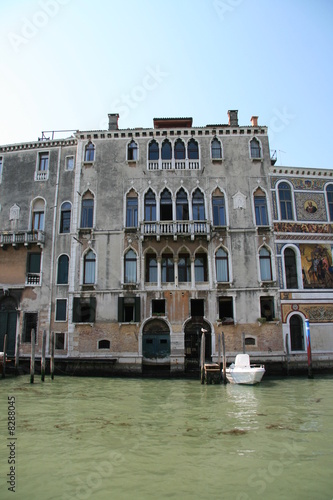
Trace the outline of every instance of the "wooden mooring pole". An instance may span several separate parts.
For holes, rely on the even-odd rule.
[[[242,347],[244,355],[246,353],[245,338],[245,334],[243,331],[242,336]]]
[[[46,332],[44,329],[42,339],[42,347],[41,366],[41,381],[44,382],[45,380],[45,362],[46,344]]]
[[[54,377],[54,352],[55,348],[54,341],[54,332],[51,332],[51,337],[50,354],[51,355],[50,362],[50,370],[51,378],[53,381]]]
[[[223,373],[222,380],[223,378],[223,382],[225,385],[227,381],[226,376],[226,357],[225,342],[225,338],[224,333],[223,331],[221,335],[222,337],[222,344],[223,362],[223,366],[222,375]]]
[[[35,331],[33,328],[31,331],[31,351],[30,370],[30,382],[31,384],[34,383],[35,362]]]
[[[3,359],[2,374],[2,378],[5,378],[6,373],[6,369],[7,351],[7,334],[4,335],[3,353]]]
[[[19,366],[19,361],[20,343],[20,337],[21,336],[17,335],[16,342],[15,360],[15,367],[16,373],[17,373]]]

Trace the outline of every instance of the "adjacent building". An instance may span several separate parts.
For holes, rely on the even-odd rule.
[[[30,357],[32,333],[36,331],[36,353],[40,356],[43,331],[46,335],[49,354],[51,334],[55,336],[56,365],[67,372],[140,373],[157,367],[173,374],[190,372],[198,368],[201,331],[206,331],[206,360],[217,361],[219,334],[224,331],[228,361],[245,348],[254,360],[264,362],[270,369],[284,370],[286,365],[299,368],[306,365],[305,319],[310,321],[314,367],[331,367],[333,363],[333,271],[332,267],[333,171],[276,167],[270,153],[267,127],[259,125],[255,115],[248,126],[239,125],[237,111],[228,111],[228,123],[194,127],[191,118],[154,118],[153,128],[118,129],[118,114],[110,114],[108,131],[75,131],[68,138],[42,137],[39,141],[0,147],[0,346],[8,333],[8,355],[19,357],[21,362]]]

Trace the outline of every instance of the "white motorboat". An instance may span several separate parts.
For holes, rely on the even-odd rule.
[[[251,385],[259,383],[262,379],[265,372],[265,368],[264,365],[250,365],[250,358],[248,354],[238,354],[235,359],[235,363],[232,363],[226,370],[226,375],[227,379],[230,383],[241,384],[246,384]]]

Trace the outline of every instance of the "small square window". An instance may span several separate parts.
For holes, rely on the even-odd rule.
[[[72,171],[74,168],[74,156],[67,156],[65,162],[65,169],[69,171]]]
[[[165,315],[165,300],[163,299],[154,299],[156,300],[152,300],[152,315]]]

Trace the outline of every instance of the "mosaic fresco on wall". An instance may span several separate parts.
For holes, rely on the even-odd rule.
[[[333,278],[332,255],[332,249],[331,245],[320,245],[300,244],[299,247],[301,255],[303,286],[305,288],[333,288]]]
[[[288,315],[292,312],[299,312],[303,314],[311,323],[328,322],[333,322],[333,304],[297,304],[282,304],[282,322],[286,324]]]
[[[326,183],[329,182],[329,179],[309,179],[299,178],[295,177],[297,178],[288,178],[288,181],[290,181],[295,189],[314,190],[318,190],[322,191],[323,190]],[[279,176],[280,177],[271,177],[271,187],[274,189],[278,181],[284,180],[283,177]]]
[[[274,222],[274,231],[279,233],[283,232],[302,233],[317,233],[322,234],[333,233],[333,224],[313,224],[305,223],[299,224],[301,223],[285,222]]]
[[[274,219],[278,219],[277,205],[276,192],[272,192],[272,196],[273,210],[273,217]]]
[[[327,221],[327,216],[325,204],[325,199],[323,194],[315,193],[295,193],[295,200],[297,216],[297,220],[322,221]]]

